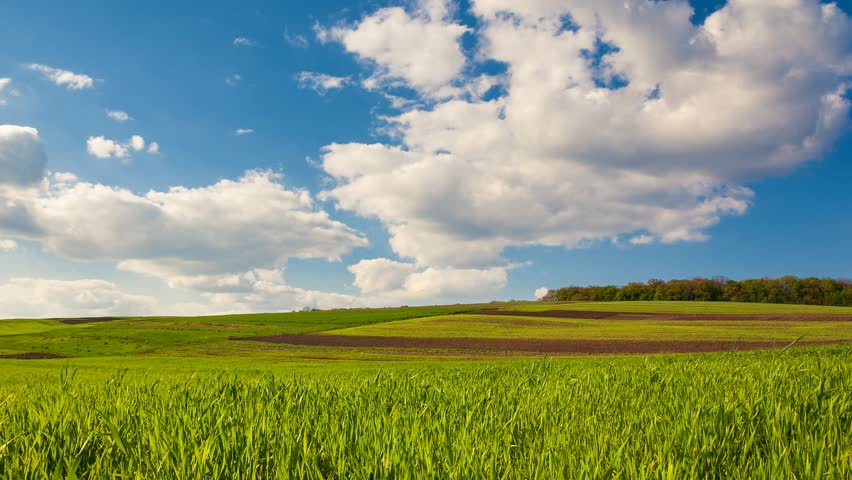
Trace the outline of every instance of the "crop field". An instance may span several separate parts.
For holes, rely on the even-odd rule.
[[[0,320],[0,479],[53,478],[850,478],[852,467],[852,308],[638,302],[570,304],[517,303],[184,318],[179,317],[15,320]]]

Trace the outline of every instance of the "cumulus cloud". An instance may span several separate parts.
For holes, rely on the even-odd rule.
[[[129,145],[132,149],[136,151],[142,151],[145,147],[145,141],[143,137],[139,135],[133,135],[129,141]]]
[[[4,252],[6,253],[11,252],[17,250],[18,246],[17,242],[13,240],[5,239],[0,239],[0,252]]]
[[[131,151],[135,151],[139,152],[145,150],[146,143],[143,137],[139,135],[132,135],[130,139],[126,142],[121,143],[114,140],[108,139],[103,136],[93,136],[88,138],[87,143],[87,150],[89,154],[98,158],[105,159],[114,158],[128,160]],[[151,142],[146,151],[153,154],[159,153],[159,145],[155,142]]]
[[[30,185],[38,182],[43,177],[47,162],[47,157],[44,149],[44,145],[36,129],[29,127],[13,125],[0,125],[0,188],[4,185]]]
[[[93,88],[94,84],[93,78],[84,74],[80,74],[40,64],[30,64],[28,68],[41,73],[52,82],[59,86],[63,86],[70,90],[80,90]]]
[[[313,90],[318,94],[323,95],[329,91],[342,88],[349,82],[349,77],[338,77],[320,73],[304,71],[296,75],[296,79],[300,88],[309,88]]]
[[[253,47],[257,45],[256,41],[252,39],[245,37],[237,36],[233,41],[233,45],[238,46]]]
[[[186,288],[200,292],[210,303],[210,310],[217,311],[246,312],[296,310],[305,307],[326,309],[337,308],[376,307],[464,300],[483,301],[500,292],[507,282],[507,268],[472,269],[426,268],[382,258],[361,261],[348,268],[355,277],[355,285],[359,290],[358,294],[342,294],[303,289],[289,285],[285,280],[283,269],[258,269],[240,274],[216,275],[200,275],[175,278],[168,285],[177,288]]]
[[[126,315],[143,315],[152,313],[157,303],[156,299],[148,296],[131,294],[122,291],[113,283],[101,280],[86,279],[82,280],[59,280],[32,278],[15,278],[0,285],[0,318],[54,317]]]
[[[128,157],[128,150],[127,146],[101,136],[93,137],[95,136],[87,138],[87,150],[89,154],[102,159],[115,158],[124,158]]]
[[[235,134],[238,136],[241,136],[254,133],[253,129],[240,128],[235,130]]]
[[[234,87],[238,85],[242,78],[239,74],[234,74],[225,78],[225,84],[228,86]]]
[[[465,57],[459,40],[470,29],[461,25],[444,20],[449,10],[445,1],[422,1],[410,12],[401,7],[384,8],[362,19],[354,26],[339,26],[328,29],[316,27],[318,39],[323,42],[334,41],[341,43],[347,50],[359,58],[376,66],[372,80],[367,84],[376,87],[401,80],[416,89],[429,94],[441,95],[452,81],[459,76],[465,63]]]
[[[127,121],[131,118],[126,112],[119,110],[107,110],[106,113],[108,117],[118,122],[122,123]]]
[[[442,299],[480,298],[498,292],[504,288],[507,282],[507,267],[496,267],[484,269],[422,268],[410,263],[399,262],[382,258],[361,261],[349,267],[349,271],[355,275],[354,284],[371,303],[386,304],[414,301],[435,301]]]
[[[534,293],[534,299],[538,300],[539,299],[543,298],[549,291],[550,290],[546,287],[543,287],[536,289]]]
[[[201,275],[231,274],[283,264],[289,258],[318,258],[337,260],[353,248],[367,245],[367,240],[344,224],[330,219],[326,212],[317,209],[309,193],[302,190],[289,190],[279,183],[281,176],[268,172],[250,171],[237,180],[223,180],[210,186],[197,188],[174,187],[166,191],[150,191],[141,196],[124,189],[67,179],[50,178],[36,191],[18,195],[16,200],[36,227],[28,236],[41,242],[46,250],[74,260],[116,260],[119,268],[164,279]]]
[[[333,144],[323,148],[322,167],[336,182],[319,196],[344,209],[381,221],[389,231],[392,250],[422,267],[480,268],[502,262],[501,253],[506,247],[541,245],[574,248],[595,242],[632,239],[632,243],[702,241],[708,238],[707,230],[727,215],[745,214],[754,198],[743,182],[785,172],[819,156],[846,127],[850,103],[845,94],[852,69],[852,30],[848,17],[833,5],[811,0],[768,2],[732,0],[700,25],[690,23],[691,9],[686,1],[655,2],[614,0],[513,2],[508,0],[477,0],[471,10],[478,18],[477,47],[469,62],[497,62],[507,67],[500,81],[505,92],[484,102],[479,95],[456,95],[435,101],[435,92],[471,86],[481,78],[465,74],[465,58],[458,49],[458,36],[466,30],[442,13],[423,14],[424,4],[413,14],[400,9],[382,9],[353,26],[326,30],[327,39],[341,41],[349,52],[376,62],[374,75],[399,78],[433,100],[405,105],[398,115],[384,118],[392,144]],[[428,49],[429,35],[423,31],[439,32],[447,48]],[[424,39],[405,41],[409,31]],[[430,70],[421,76],[414,63]]]

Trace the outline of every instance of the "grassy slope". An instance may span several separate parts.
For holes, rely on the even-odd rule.
[[[594,302],[560,303],[528,302],[530,303],[509,304],[503,309],[518,311],[574,310],[597,311],[630,312],[692,313],[747,314],[798,313],[829,314],[852,314],[852,307],[839,307],[804,305],[763,304],[757,303],[715,302]]]
[[[464,314],[449,316],[442,316],[384,323],[331,331],[326,333],[337,335],[422,337],[447,338],[451,337],[480,338],[606,339],[643,340],[684,340],[781,341],[792,341],[803,335],[809,340],[819,340],[852,339],[852,322],[772,322],[750,321],[671,321],[617,320],[594,320],[493,316]]]
[[[262,344],[254,342],[233,342],[228,338],[287,333],[321,333],[350,335],[509,338],[645,339],[791,341],[802,335],[811,340],[852,338],[852,323],[758,322],[692,322],[608,321],[509,317],[487,317],[461,313],[486,308],[541,310],[557,308],[586,310],[739,313],[800,312],[847,312],[852,310],[826,307],[720,303],[706,304],[671,302],[546,304],[526,303],[325,311],[318,312],[198,317],[127,318],[111,322],[69,325],[53,320],[0,320],[0,354],[32,352],[62,355],[83,368],[155,366],[166,369],[175,364],[208,364],[224,369],[230,361],[241,368],[266,362],[286,361],[298,365],[334,360],[338,363],[369,361],[425,360],[404,353],[380,349],[366,350]],[[24,365],[48,371],[64,364],[69,360],[40,360],[36,362],[0,359],[0,380]]]
[[[0,478],[265,478],[614,478],[846,478],[852,466],[852,345],[827,348],[700,355],[526,361],[488,364],[393,367],[380,372],[327,369],[317,373],[294,375],[279,364],[276,377],[257,371],[232,375],[214,370],[176,376],[161,371],[143,379],[130,375],[84,380],[60,375],[31,379],[28,385],[0,384]]]
[[[0,320],[0,355],[27,352],[48,353],[67,357],[120,356],[135,354],[179,353],[193,355],[205,355],[232,352],[235,346],[227,339],[232,336],[251,336],[281,333],[311,333],[376,323],[475,310],[482,307],[475,305],[458,305],[452,306],[412,307],[381,309],[365,309],[267,314],[196,317],[169,317],[127,318],[109,322],[67,325],[54,320]],[[244,355],[244,351],[238,350],[235,355]]]

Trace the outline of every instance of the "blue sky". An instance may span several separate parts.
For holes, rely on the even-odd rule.
[[[766,6],[755,1],[629,2],[544,1],[536,8],[499,0],[451,2],[424,0],[403,2],[158,2],[131,5],[106,2],[3,2],[0,11],[0,125],[10,125],[0,147],[0,188],[4,185],[2,161],[33,165],[41,181],[6,180],[7,205],[22,205],[36,227],[23,231],[0,209],[0,255],[0,316],[127,313],[198,313],[531,298],[539,287],[720,275],[738,278],[784,275],[852,277],[852,214],[847,206],[852,174],[848,100],[852,53],[849,3],[805,1]],[[19,152],[30,141],[47,156],[46,167]],[[61,70],[85,80],[81,89],[49,77]],[[57,180],[56,172],[74,173],[73,181]],[[124,122],[106,115],[108,111],[127,113]],[[143,148],[133,148],[132,135],[142,136]],[[167,195],[176,186],[194,195]],[[260,172],[260,179],[242,181],[250,171]],[[258,214],[243,220],[240,208]]]

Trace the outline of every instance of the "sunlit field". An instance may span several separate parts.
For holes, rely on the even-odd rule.
[[[595,304],[545,305],[517,303],[217,317],[100,319],[96,321],[0,320],[0,385],[0,478],[673,478],[846,478],[852,469],[852,333],[849,310],[774,306],[651,304]],[[338,343],[312,344],[301,339],[340,338],[463,341],[439,346],[370,344],[350,347]],[[663,345],[657,355],[627,351],[548,350],[547,345],[586,346],[589,341],[620,345]],[[612,315],[586,319],[602,309]]]

